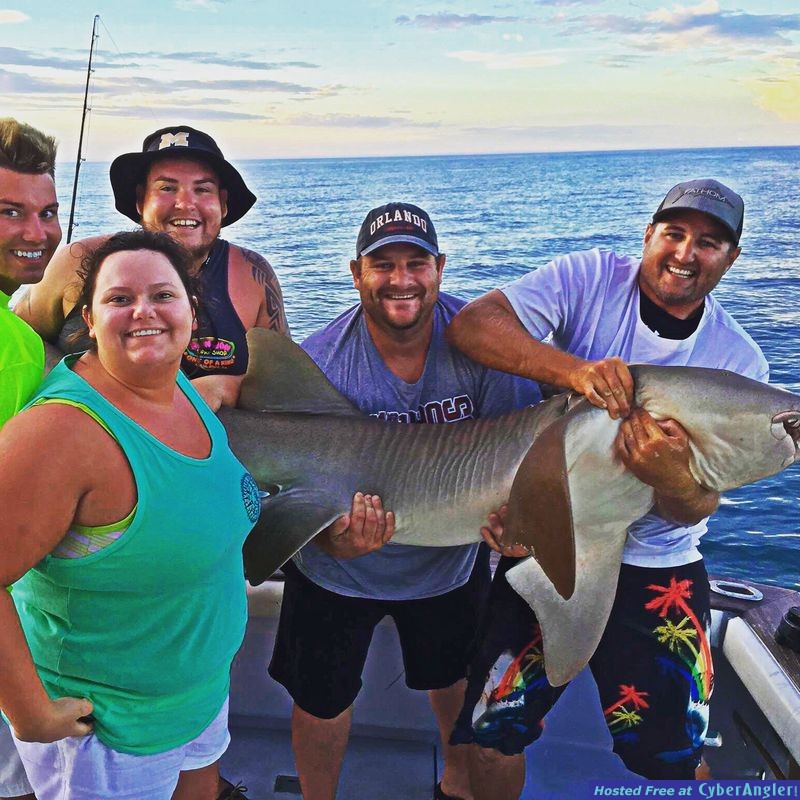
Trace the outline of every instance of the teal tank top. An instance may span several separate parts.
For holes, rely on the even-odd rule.
[[[50,697],[86,697],[94,703],[95,733],[104,744],[117,751],[144,755],[162,752],[193,740],[217,716],[228,694],[231,662],[242,641],[247,617],[241,546],[259,515],[260,505],[256,482],[230,451],[223,426],[182,373],[177,383],[199,414],[211,438],[211,454],[205,459],[191,458],[170,449],[113,406],[70,368],[77,356],[69,356],[52,371],[34,397],[71,399],[92,409],[112,431],[127,458],[136,483],[137,507],[129,528],[117,541],[90,555],[72,560],[47,556],[14,585],[13,597],[39,674]]]

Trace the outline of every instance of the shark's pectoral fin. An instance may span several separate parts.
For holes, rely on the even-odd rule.
[[[535,440],[520,465],[513,481],[508,504],[508,514],[503,539],[503,544],[521,544],[532,548],[536,560],[559,594],[567,600],[575,589],[575,548],[564,442],[572,415],[568,415],[552,423]]]
[[[243,549],[245,574],[250,584],[255,586],[266,580],[312,538],[343,514],[348,512],[350,508],[342,508],[342,504],[317,490],[298,487],[293,488],[263,500],[260,518],[246,540]]]
[[[577,535],[588,545],[579,553],[575,591],[567,600],[557,592],[538,562],[532,558],[526,559],[506,573],[508,582],[533,609],[541,629],[545,672],[551,685],[560,686],[573,679],[589,661],[601,640],[614,601],[620,566],[621,555],[626,534],[624,529],[613,530],[612,525],[592,531],[577,531]]]
[[[615,597],[621,559],[629,525],[646,514],[653,504],[653,488],[636,479],[612,453],[620,422],[610,418],[606,412],[582,402],[546,429],[536,444],[544,437],[550,439],[550,460],[537,464],[535,445],[525,459],[535,474],[537,468],[555,471],[562,480],[568,479],[569,490],[560,491],[557,480],[554,489],[538,498],[541,502],[525,513],[542,515],[533,519],[537,535],[533,543],[538,558],[527,559],[507,572],[508,582],[534,610],[542,631],[545,670],[551,685],[561,685],[575,676],[590,659],[602,637]],[[560,522],[547,522],[548,507],[560,503],[567,499],[571,524],[549,543],[552,548],[539,560],[539,530],[544,519],[546,527]],[[566,595],[553,578],[553,566],[547,558],[567,560],[567,552],[573,560],[573,591]],[[546,474],[538,477],[539,487],[548,480]],[[566,515],[561,510],[561,523],[566,525]],[[564,542],[568,530],[571,549]]]

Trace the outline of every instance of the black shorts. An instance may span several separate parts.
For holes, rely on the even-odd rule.
[[[702,560],[673,568],[646,568],[622,565],[615,600],[605,632],[590,663],[615,751],[630,770],[652,779],[691,779],[699,762],[708,723],[708,705],[713,683],[713,670],[707,633],[710,622],[709,585]],[[505,571],[516,562],[503,558],[493,585],[476,655],[471,664],[465,701],[450,742],[454,744],[473,742],[509,755],[521,752],[542,733],[542,720],[566,687],[552,688],[544,673],[540,630],[532,610],[505,581]]]
[[[286,579],[278,629],[269,674],[285,687],[298,706],[316,718],[334,718],[352,705],[362,686],[361,676],[375,627],[386,614],[393,618],[399,634],[407,686],[413,689],[426,690],[447,688],[464,676],[473,651],[479,616],[485,604],[490,582],[488,548],[482,544],[469,579],[463,586],[438,596],[415,600],[389,601],[349,597],[330,592],[309,580],[290,562],[283,567]]]

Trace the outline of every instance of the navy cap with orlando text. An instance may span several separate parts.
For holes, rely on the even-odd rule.
[[[401,202],[393,202],[372,209],[366,216],[361,226],[357,239],[356,258],[370,253],[386,244],[401,243],[415,244],[435,256],[439,256],[438,240],[434,226],[427,212],[415,205]]]

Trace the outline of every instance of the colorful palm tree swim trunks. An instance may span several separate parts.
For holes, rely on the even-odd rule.
[[[698,763],[708,723],[708,704],[714,680],[707,631],[710,618],[708,584],[704,565],[701,561],[679,567],[645,568],[623,565],[611,618],[590,667],[598,686],[603,713],[613,740],[614,749],[632,771],[653,778],[691,778]],[[566,687],[552,688],[545,677],[540,630],[532,611],[506,583],[503,572],[513,565],[510,559],[498,569],[477,655],[471,666],[466,700],[451,741],[455,743],[472,742],[510,754],[518,753],[541,735],[543,718]]]

